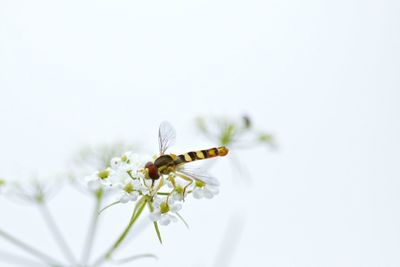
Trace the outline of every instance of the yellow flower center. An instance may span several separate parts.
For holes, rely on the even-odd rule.
[[[195,186],[198,187],[204,187],[206,184],[204,182],[197,180],[196,179]]]
[[[134,191],[134,187],[133,184],[129,183],[126,185],[125,184],[124,191],[128,193],[128,194]]]
[[[170,210],[168,205],[167,202],[162,202],[160,205],[160,211],[162,214],[166,213]]]
[[[102,170],[98,172],[98,177],[102,179],[105,179],[109,177],[109,170],[105,169],[106,170]]]
[[[183,194],[184,188],[182,186],[178,185],[175,187],[175,191],[179,194]]]
[[[128,161],[128,157],[126,155],[122,155],[121,157],[121,161],[126,162]]]

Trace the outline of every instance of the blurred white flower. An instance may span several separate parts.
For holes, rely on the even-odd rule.
[[[95,192],[101,189],[105,190],[106,191],[110,189],[111,189],[112,185],[109,179],[112,170],[109,168],[103,170],[97,171],[91,175],[85,177],[86,182],[88,187],[90,191]]]
[[[14,198],[32,203],[37,203],[41,204],[48,200],[53,196],[59,191],[63,184],[64,180],[55,178],[41,177],[36,177],[32,178],[18,181],[7,182],[6,187],[4,189],[4,194],[11,198]]]
[[[219,189],[218,186],[206,184],[202,182],[198,181],[196,181],[192,193],[194,198],[198,199],[205,198],[210,199],[212,198],[219,193]]]
[[[153,221],[157,221],[162,225],[167,225],[172,222],[176,222],[178,218],[176,214],[182,207],[181,203],[176,203],[173,199],[169,198],[160,198],[158,197],[154,199],[153,204],[154,210],[150,213],[149,218]]]
[[[244,115],[242,116],[236,116],[206,117],[198,117],[196,120],[197,127],[201,134],[213,142],[221,145],[228,146],[231,148],[250,148],[264,144],[268,145],[272,148],[276,148],[276,141],[272,134],[255,128],[253,122],[249,116]]]
[[[120,157],[115,157],[111,159],[110,162],[110,167],[113,169],[117,169],[121,167],[122,164],[123,166],[123,163]]]

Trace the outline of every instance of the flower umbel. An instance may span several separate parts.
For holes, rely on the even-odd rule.
[[[10,195],[34,204],[38,207],[48,227],[67,262],[61,262],[13,237],[0,229],[0,238],[4,238],[42,261],[43,265],[50,266],[88,266],[99,267],[107,261],[114,265],[125,260],[118,261],[113,252],[119,249],[132,229],[136,231],[137,227],[132,227],[138,220],[142,214],[148,212],[145,223],[153,224],[159,240],[162,243],[159,225],[166,226],[179,220],[188,226],[180,213],[184,205],[188,205],[192,199],[212,199],[219,193],[219,181],[200,168],[193,168],[192,161],[203,160],[227,155],[229,150],[224,146],[232,145],[237,146],[239,139],[247,132],[251,132],[252,124],[249,118],[244,118],[240,123],[226,121],[221,125],[219,134],[215,135],[217,143],[222,146],[178,154],[169,154],[169,148],[174,141],[175,133],[165,124],[159,128],[159,154],[153,157],[146,155],[136,154],[129,151],[124,153],[119,149],[111,149],[101,157],[97,157],[91,162],[91,151],[77,160],[86,168],[75,172],[71,167],[67,173],[74,179],[68,179],[64,172],[62,179],[80,191],[89,192],[94,196],[93,210],[81,259],[76,258],[62,232],[63,227],[59,227],[49,208],[53,205],[50,201],[54,192],[60,190],[62,184],[56,179],[47,179],[43,181],[41,176],[29,181],[10,182],[0,178],[0,195]],[[121,233],[106,251],[96,260],[92,261],[91,254],[97,232],[97,223],[104,215],[99,216],[106,209],[125,203],[124,210],[132,207],[130,219]],[[208,136],[214,136],[209,126],[204,121],[199,124],[199,129]],[[258,135],[258,141],[267,143],[271,141],[271,136],[265,133]],[[92,163],[98,164],[94,169]],[[119,153],[108,153],[119,150]],[[86,179],[75,179],[79,176]]]
[[[187,204],[186,200],[191,193],[195,199],[206,198],[210,199],[218,193],[218,181],[204,172],[200,172],[201,169],[194,169],[186,168],[186,164],[196,160],[202,160],[219,156],[226,156],[229,150],[225,146],[215,147],[210,149],[189,152],[179,155],[169,154],[165,151],[175,142],[175,129],[165,122],[160,125],[158,138],[159,144],[159,154],[156,158],[127,152],[117,157],[111,158],[109,165],[94,173],[88,177],[88,188],[116,197],[116,201],[105,206],[99,213],[117,204],[134,202],[134,207],[130,222],[116,241],[98,261],[101,262],[110,259],[112,255],[121,244],[145,208],[148,207],[149,217],[152,221],[159,240],[162,244],[159,224],[165,226],[180,219],[187,226],[186,222],[178,212],[182,209],[183,204]]]
[[[221,145],[239,148],[248,148],[257,145],[266,144],[275,147],[275,141],[273,137],[270,133],[256,129],[255,128],[252,121],[249,116],[245,115],[240,118],[232,118],[224,117],[210,118],[198,117],[196,121],[196,125],[200,133],[202,134],[213,142],[217,142]]]
[[[147,196],[147,201],[150,208],[150,214],[149,216],[152,221],[161,225],[168,225],[181,217],[177,212],[182,209],[184,202],[188,195],[193,194],[193,198],[198,199],[204,198],[211,199],[220,192],[218,188],[219,182],[212,177],[208,177],[204,180],[193,180],[186,177],[182,177],[171,171],[168,175],[161,175],[157,180],[153,180],[146,176],[144,169],[147,162],[151,161],[151,157],[136,154],[128,152],[119,157],[115,157],[111,159],[110,166],[105,169],[97,171],[88,178],[88,186],[93,190],[103,189],[104,191],[116,196],[116,202],[106,206],[106,208],[113,206],[118,203],[137,202],[140,196]]]

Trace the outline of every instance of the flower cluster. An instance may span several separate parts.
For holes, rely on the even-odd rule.
[[[5,195],[8,199],[16,201],[21,201],[25,203],[31,203],[42,204],[54,196],[54,195],[62,186],[63,180],[54,177],[51,179],[47,177],[45,178],[41,178],[34,176],[19,180],[5,180],[0,178],[0,195]]]
[[[193,195],[195,199],[205,198],[210,199],[219,193],[218,184],[216,180],[206,182],[199,179],[188,179],[188,177],[181,177],[179,174],[172,172],[166,175],[161,175],[159,179],[155,180],[150,179],[146,173],[145,164],[154,160],[152,157],[140,155],[130,152],[126,152],[120,157],[112,158],[109,167],[102,170],[97,171],[86,178],[88,188],[94,192],[101,190],[105,193],[115,198],[115,203],[119,203],[138,202],[142,198],[146,198],[150,211],[150,219],[163,225],[167,225],[181,217],[178,212],[182,207],[184,202],[189,195]]]
[[[108,167],[104,169],[96,171],[96,172],[86,178],[88,188],[93,191],[103,190],[107,193],[118,194],[120,202],[125,203],[131,200],[135,201],[139,195],[145,195],[149,194],[148,187],[143,183],[144,175],[142,171],[144,164],[142,163],[151,159],[150,157],[138,155],[131,152],[128,152],[119,157],[112,158]]]
[[[237,118],[225,117],[217,117],[213,118],[207,117],[198,117],[196,120],[196,126],[200,133],[213,142],[222,145],[237,148],[248,148],[257,145],[266,144],[274,148],[276,145],[272,134],[262,131],[255,128],[250,117],[245,115]]]

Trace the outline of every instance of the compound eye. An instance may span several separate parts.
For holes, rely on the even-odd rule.
[[[146,163],[145,167],[148,171],[148,174],[151,179],[155,180],[159,179],[160,176],[158,172],[158,168],[151,162],[147,162],[149,163]]]
[[[145,165],[145,168],[149,168],[151,165],[155,165],[151,162],[147,162]]]

